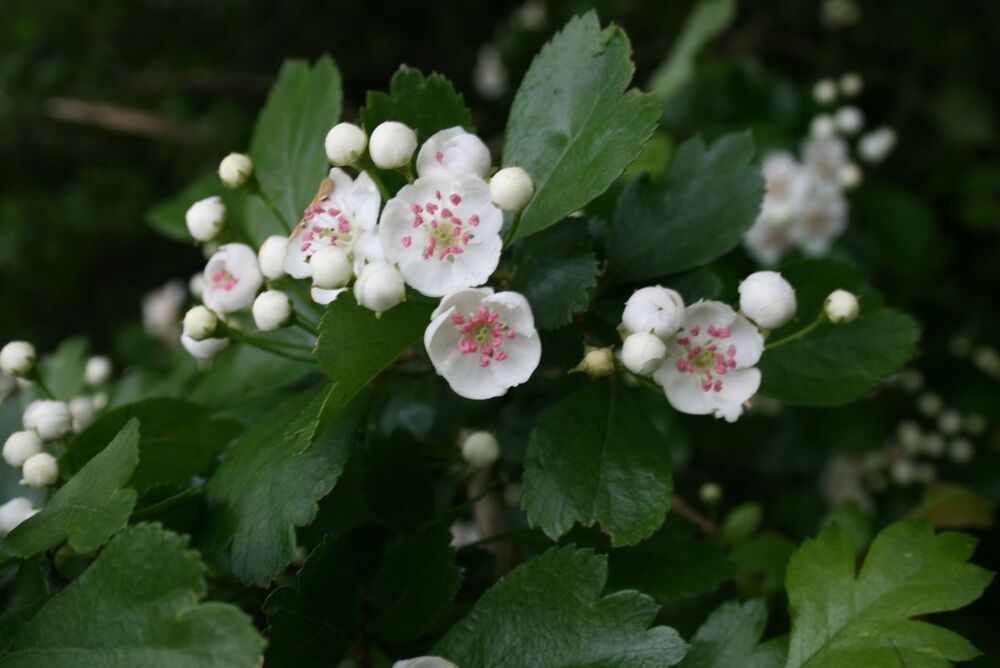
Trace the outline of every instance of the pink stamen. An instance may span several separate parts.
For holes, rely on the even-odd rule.
[[[442,151],[438,151],[434,154],[436,159],[439,164],[443,164],[444,155]]]
[[[452,193],[454,194],[450,195],[449,200],[452,204],[456,206],[460,204],[462,200],[462,198],[456,193]]]
[[[403,247],[408,248],[410,247],[412,242],[412,238],[411,237],[407,235],[408,236],[404,236],[401,240]]]
[[[474,214],[469,218],[469,222],[473,227],[478,226],[480,221],[479,216]]]
[[[690,332],[692,336],[698,336],[700,333],[700,326],[696,326],[692,328],[691,328]]]

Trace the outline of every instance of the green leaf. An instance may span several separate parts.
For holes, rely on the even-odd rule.
[[[653,133],[660,115],[660,103],[654,96],[635,90],[626,91],[635,69],[630,59],[631,46],[624,32],[614,25],[602,30],[596,13],[592,11],[570,21],[535,57],[516,94],[507,125],[504,152],[504,164],[522,166],[535,181],[535,194],[523,211],[517,237],[524,237],[541,231],[597,198],[621,175],[626,166],[638,157],[644,144]]]
[[[566,220],[518,245],[516,266],[511,283],[511,289],[523,294],[530,302],[537,326],[544,330],[555,329],[571,322],[573,313],[584,310],[589,302],[591,290],[596,287],[599,268],[588,234],[576,220]]]
[[[930,523],[920,520],[906,520],[889,526],[876,537],[859,573],[855,574],[855,548],[848,534],[836,524],[830,525],[815,539],[807,540],[790,559],[786,580],[793,623],[787,667],[833,668],[849,665],[870,668],[946,668],[953,661],[970,660],[979,654],[962,636],[913,618],[963,607],[978,598],[993,576],[986,570],[967,562],[977,542],[970,536],[949,531],[935,535]]]
[[[390,82],[389,92],[373,91],[368,92],[365,105],[358,113],[359,122],[369,134],[382,122],[393,120],[404,123],[414,129],[420,143],[439,130],[460,126],[473,130],[473,118],[461,94],[457,93],[452,83],[440,74],[434,73],[425,77],[419,70],[402,65],[393,76]]]
[[[257,120],[250,147],[255,173],[261,188],[275,203],[288,224],[294,227],[316,192],[329,167],[324,151],[324,139],[327,132],[340,118],[342,102],[341,76],[332,59],[324,55],[312,66],[305,60],[289,60],[285,62]],[[258,197],[248,200],[248,235],[258,245],[270,234],[288,234]]]
[[[208,370],[200,374],[190,396],[193,401],[213,406],[223,406],[246,402],[268,395],[315,371],[315,365],[284,358],[248,345],[238,344],[231,346],[216,359]]]
[[[13,639],[7,651],[0,657],[1,668],[78,668],[85,665],[111,668],[245,668],[254,665],[261,650],[261,640],[248,617],[231,604],[197,602],[205,593],[204,566],[193,551],[186,550],[185,539],[158,526],[145,524],[133,527],[115,538],[83,574],[50,600]]]
[[[200,534],[205,552],[223,561],[234,575],[245,584],[265,585],[291,562],[296,545],[295,528],[308,524],[317,513],[317,502],[333,489],[353,448],[359,411],[346,411],[320,430],[312,447],[307,450],[293,449],[285,439],[291,421],[313,419],[314,413],[304,414],[322,403],[316,400],[330,391],[330,386],[325,384],[290,397],[243,434],[227,454],[208,484],[208,509]]]
[[[663,626],[650,627],[657,615],[657,607],[650,598],[636,591],[623,591],[601,598],[607,576],[607,559],[588,550],[562,548],[550,550],[520,566],[497,583],[481,597],[469,615],[449,632],[432,652],[465,668],[502,667],[564,668],[588,666],[614,666],[618,668],[659,668],[676,664],[685,654],[685,643],[673,629]]]
[[[43,607],[48,595],[48,587],[45,576],[42,571],[42,562],[38,560],[26,560],[21,563],[16,577],[10,587],[1,609],[0,620],[0,656],[5,653],[10,643],[17,634],[35,615]]]
[[[321,369],[335,384],[324,410],[330,415],[335,414],[403,352],[420,340],[429,322],[434,306],[422,302],[406,301],[377,317],[373,312],[357,305],[352,295],[343,295],[328,306],[320,323],[317,344],[317,355]]]
[[[990,529],[993,525],[993,506],[990,501],[969,488],[960,485],[948,483],[934,483],[927,488],[923,500],[911,515],[926,519],[938,528]]]
[[[136,491],[125,486],[139,462],[139,420],[131,419],[117,434],[110,443],[63,486],[54,495],[40,512],[18,526],[4,540],[3,547],[12,554],[24,557],[53,548],[66,541],[73,550],[79,553],[92,553],[126,525],[136,501]]]
[[[68,401],[84,391],[84,376],[88,355],[89,346],[86,340],[81,338],[72,338],[62,342],[54,353],[43,358],[39,365],[39,372],[49,389],[57,399]]]
[[[732,562],[738,566],[739,572],[736,578],[737,585],[744,596],[754,596],[774,594],[782,590],[788,561],[797,546],[794,542],[782,535],[765,531],[756,535],[735,547],[729,556]]]
[[[667,58],[654,73],[650,82],[651,91],[666,102],[694,78],[695,72],[695,60],[699,54],[713,39],[724,31],[732,24],[736,14],[736,0],[700,0],[689,15]]]
[[[454,563],[455,551],[451,546],[452,536],[448,528],[439,526],[419,533],[403,535],[386,548],[371,587],[371,596],[375,614],[371,629],[372,635],[380,641],[390,644],[401,644],[415,640],[433,628],[435,622],[457,592],[461,581],[461,571]]]
[[[757,599],[741,604],[735,600],[725,603],[715,610],[697,631],[691,642],[691,650],[679,666],[683,668],[781,668],[785,665],[787,639],[781,638],[764,643],[760,642],[767,625],[767,609],[763,600]]]
[[[767,340],[772,342],[777,341],[795,332],[812,323],[821,312],[826,298],[835,289],[843,289],[856,294],[861,294],[864,288],[864,277],[859,267],[846,261],[825,258],[823,259],[804,259],[787,262],[781,265],[780,273],[795,288],[796,294],[797,310],[795,316],[789,323],[771,332]]]
[[[139,442],[139,463],[129,481],[129,485],[141,493],[158,484],[186,485],[192,476],[205,474],[210,470],[218,454],[239,433],[239,425],[229,421],[214,419],[209,409],[180,399],[158,398],[128,404],[103,415],[74,439],[61,462],[68,471],[76,471],[85,466],[117,432],[132,419],[138,419],[142,426]]]
[[[615,545],[632,545],[652,535],[663,522],[670,505],[673,486],[671,465],[666,443],[645,412],[623,387],[607,382],[598,382],[560,400],[545,410],[531,434],[525,466],[522,503],[531,525],[542,528],[550,538],[557,539],[568,531],[576,521],[587,527],[598,523]]]
[[[634,546],[611,550],[609,557],[611,587],[618,589],[639,589],[663,600],[713,592],[726,580],[735,574],[734,565],[714,546],[705,540],[698,539],[694,525],[670,513],[661,528],[649,538]]]
[[[733,545],[740,543],[751,537],[759,528],[763,520],[763,509],[759,503],[750,501],[742,503],[731,510],[725,518],[720,529],[720,535],[724,542]]]
[[[350,546],[344,539],[328,536],[310,553],[296,577],[295,584],[280,587],[269,595],[263,606],[269,625],[265,632],[269,640],[265,655],[265,664],[271,668],[325,668],[338,665],[353,642],[360,617],[355,566]]]
[[[736,247],[757,218],[764,192],[764,183],[759,166],[754,161],[755,147],[749,131],[726,135],[707,146],[701,137],[690,138],[678,148],[665,173],[657,178],[642,176],[629,182],[619,197],[609,238],[608,257],[608,273],[613,281],[619,283],[647,280],[695,268],[716,259]]]

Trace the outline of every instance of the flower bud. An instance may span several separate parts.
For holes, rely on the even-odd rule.
[[[95,411],[100,411],[107,407],[109,400],[108,394],[104,392],[97,392],[92,397],[92,401]]]
[[[494,464],[499,457],[499,445],[497,439],[492,433],[485,431],[475,431],[466,436],[461,445],[462,456],[469,465],[475,468],[486,468]]]
[[[684,304],[681,295],[674,290],[660,286],[653,286],[636,290],[626,303],[622,318],[622,323],[627,333],[649,332],[661,338],[671,337],[679,329],[684,313]]]
[[[65,402],[53,400],[36,400],[27,407],[22,418],[22,423],[26,429],[34,429],[44,442],[58,439],[67,434],[72,428],[72,416],[68,406]]]
[[[624,342],[622,350],[622,362],[630,371],[638,375],[646,376],[652,374],[661,365],[666,353],[666,346],[660,338],[648,332],[637,332],[628,336]]]
[[[31,500],[26,497],[16,497],[1,505],[0,506],[0,536],[5,535],[14,530],[17,526],[39,512],[39,510],[33,508]]]
[[[93,422],[96,413],[92,399],[88,396],[77,396],[70,400],[68,405],[72,418],[72,427],[74,432],[80,432]]]
[[[835,132],[835,123],[833,118],[827,114],[820,114],[813,118],[810,125],[810,135],[815,138],[819,139],[832,137]]]
[[[190,309],[185,315],[183,321],[183,330],[185,335],[194,340],[199,341],[210,337],[216,332],[219,321],[217,314],[201,304]]]
[[[836,99],[837,93],[837,86],[831,79],[823,79],[818,81],[814,84],[812,93],[814,101],[819,104],[824,105],[832,103]]]
[[[53,485],[58,479],[58,463],[53,456],[45,452],[41,452],[32,456],[23,463],[21,485],[36,488],[43,488]]]
[[[354,295],[358,304],[373,311],[378,315],[392,308],[401,302],[405,294],[405,285],[401,274],[395,266],[382,262],[376,262],[366,265],[354,285]]]
[[[223,352],[229,345],[231,341],[227,338],[207,338],[200,340],[194,339],[187,334],[182,334],[180,338],[181,344],[190,355],[195,358],[201,360],[209,360],[213,359]]]
[[[585,346],[585,354],[583,359],[579,365],[572,370],[582,372],[595,379],[609,375],[615,371],[614,359],[612,347],[600,348]]]
[[[271,331],[279,329],[288,323],[292,314],[292,306],[291,301],[285,293],[277,290],[269,290],[260,294],[254,302],[252,309],[253,318],[258,329],[262,331]]]
[[[21,341],[13,341],[5,345],[0,351],[0,371],[15,378],[24,378],[32,372],[36,359],[36,351],[32,344]]]
[[[952,440],[948,447],[948,455],[952,461],[962,464],[971,460],[974,455],[974,446],[968,439],[962,438]]]
[[[844,290],[838,289],[829,294],[824,303],[824,311],[829,320],[834,323],[848,323],[856,319],[859,314],[859,305],[858,298],[853,294]]]
[[[712,506],[718,504],[722,497],[722,489],[720,485],[713,482],[707,482],[702,485],[699,490],[699,496],[701,500],[705,505]]]
[[[853,97],[859,94],[863,87],[863,79],[859,74],[852,72],[848,72],[841,76],[839,82],[839,87],[842,94],[846,97]]]
[[[509,167],[499,170],[490,181],[490,193],[492,201],[498,208],[508,211],[517,211],[523,208],[532,197],[534,188],[532,180],[525,170],[519,167]]]
[[[221,232],[225,222],[225,207],[220,197],[212,196],[198,201],[191,205],[185,214],[185,220],[188,231],[195,240],[205,242],[212,240]]]
[[[352,275],[352,264],[345,249],[335,246],[327,246],[316,252],[310,260],[312,271],[313,285],[324,290],[331,290],[343,287],[349,282]]]
[[[3,447],[2,454],[4,461],[12,467],[20,467],[30,457],[42,451],[43,442],[34,430],[13,432],[7,439]]]
[[[335,166],[344,166],[352,164],[364,153],[368,139],[364,131],[353,123],[341,122],[330,129],[325,138],[325,150],[328,161]]]
[[[369,144],[369,152],[373,162],[378,167],[384,169],[396,169],[408,164],[417,146],[417,139],[413,130],[405,124],[393,121],[386,121],[377,126],[372,133]]]
[[[205,288],[206,282],[203,273],[200,272],[193,275],[188,282],[188,289],[192,297],[196,299],[201,299]]]
[[[284,263],[288,242],[288,238],[280,235],[274,235],[267,238],[262,244],[258,252],[258,262],[260,270],[264,277],[269,280],[275,280],[280,278],[285,275],[284,267]]]
[[[942,411],[944,403],[941,396],[932,392],[926,392],[917,397],[917,408],[920,413],[928,417],[934,417]]]
[[[233,152],[226,156],[220,163],[218,172],[221,180],[226,187],[231,188],[238,188],[245,184],[249,179],[253,172],[254,167],[251,158],[247,155]]]
[[[869,163],[878,163],[885,159],[895,146],[896,142],[896,134],[890,127],[881,127],[862,136],[858,143],[858,150],[859,154],[863,160]]]
[[[457,126],[437,132],[425,141],[417,156],[416,162],[417,172],[420,177],[453,177],[474,174],[484,178],[491,167],[492,159],[487,147],[479,137]]]
[[[836,174],[837,181],[842,188],[846,189],[850,189],[859,185],[862,179],[862,172],[858,165],[852,162],[848,162],[838,167]]]
[[[853,135],[859,132],[863,128],[864,122],[864,117],[861,111],[857,107],[851,106],[846,106],[839,109],[835,114],[834,121],[837,130],[846,135]]]
[[[760,271],[749,275],[739,284],[740,308],[744,315],[761,327],[767,329],[775,329],[785,324],[794,317],[797,306],[795,290],[777,271]]]
[[[95,356],[88,359],[85,369],[84,375],[86,384],[91,387],[97,387],[106,383],[111,379],[112,373],[112,364],[109,358],[102,356]]]

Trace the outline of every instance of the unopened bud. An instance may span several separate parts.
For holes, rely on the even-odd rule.
[[[45,452],[41,452],[30,457],[22,466],[22,478],[19,484],[34,488],[42,488],[52,486],[58,479],[58,463],[53,456]]]
[[[269,290],[260,294],[253,303],[252,314],[257,328],[262,331],[271,331],[279,329],[289,322],[292,314],[292,306],[291,301],[285,293],[275,290]]]
[[[498,171],[490,180],[490,191],[492,202],[499,208],[506,211],[517,211],[523,208],[533,196],[534,186],[531,178],[526,171],[519,167],[508,167]]]
[[[226,156],[220,163],[218,172],[221,180],[224,185],[229,188],[238,188],[245,184],[249,179],[253,172],[253,163],[251,159],[248,155],[233,152]]]
[[[351,123],[343,122],[334,126],[325,137],[325,149],[328,161],[332,164],[338,166],[344,166],[352,164],[364,153],[368,139],[364,131],[358,126]]]
[[[629,370],[638,375],[646,376],[651,374],[659,368],[666,354],[666,346],[660,338],[648,332],[637,332],[628,336],[624,342],[622,350],[622,362]]]
[[[194,340],[198,341],[211,337],[216,331],[219,321],[217,314],[210,309],[202,305],[198,305],[190,309],[185,315],[183,321],[183,328],[184,334]]]
[[[69,433],[72,427],[72,416],[68,406],[65,402],[53,400],[38,400],[31,403],[24,412],[22,422],[26,429],[34,429],[43,441],[54,441]]]
[[[7,439],[3,447],[2,454],[4,461],[12,467],[21,467],[28,458],[42,451],[44,443],[34,430],[26,430],[12,433]]]
[[[93,387],[97,387],[106,383],[111,379],[112,373],[112,364],[109,358],[104,356],[95,356],[88,359],[85,369],[85,381],[88,386]]]
[[[377,316],[399,304],[405,296],[405,284],[399,271],[395,266],[382,262],[374,262],[365,266],[354,285],[354,295],[358,304],[375,312]]]
[[[683,298],[674,290],[657,285],[636,290],[626,303],[622,318],[622,323],[627,333],[649,332],[663,339],[675,334],[680,327],[684,312]]]
[[[787,323],[794,317],[797,307],[795,290],[780,273],[772,271],[758,271],[746,277],[739,285],[740,309],[744,315],[761,327],[767,329],[775,329]]]
[[[496,462],[499,457],[499,445],[495,436],[487,431],[475,431],[466,436],[461,447],[462,456],[469,465],[475,468],[487,468]]]
[[[369,143],[369,152],[373,162],[378,167],[384,169],[397,169],[408,164],[417,146],[417,139],[413,130],[405,124],[394,121],[386,121],[377,126],[372,133]]]
[[[275,280],[280,278],[285,274],[284,267],[284,263],[288,242],[288,238],[280,235],[274,235],[267,238],[262,244],[258,252],[258,262],[261,273],[267,280]]]
[[[23,341],[13,341],[5,345],[0,351],[0,371],[15,378],[24,378],[32,372],[36,359],[36,353],[33,345]]]
[[[214,239],[223,229],[225,221],[225,207],[220,197],[212,196],[198,201],[191,205],[185,214],[185,220],[188,231],[195,240],[205,242]]]
[[[352,274],[352,265],[347,253],[342,248],[335,246],[326,246],[318,251],[311,257],[310,262],[312,269],[312,277],[314,286],[324,290],[332,290],[343,287],[350,281]]]
[[[824,303],[824,312],[831,322],[836,323],[847,323],[851,322],[857,318],[859,314],[859,302],[857,296],[845,290],[839,289],[829,294]]]
[[[615,371],[613,347],[598,348],[586,346],[583,360],[572,370],[582,372],[595,379],[609,375]]]

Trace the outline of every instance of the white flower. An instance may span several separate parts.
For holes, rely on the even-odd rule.
[[[85,367],[85,381],[88,386],[95,387],[105,384],[111,379],[113,366],[110,359],[105,356],[94,356],[89,358]]]
[[[475,468],[486,468],[493,465],[499,457],[500,452],[497,438],[489,431],[474,431],[466,436],[463,441],[461,447],[462,456],[469,465]]]
[[[831,79],[823,79],[818,81],[814,84],[812,93],[814,101],[820,104],[824,105],[832,103],[836,99],[837,93],[837,86]]]
[[[398,661],[393,664],[392,668],[458,668],[456,665],[440,657],[432,656],[424,656]]]
[[[195,340],[186,334],[182,334],[180,340],[182,345],[192,357],[202,360],[208,360],[213,359],[223,352],[230,344],[229,338],[208,338],[201,340]]]
[[[744,237],[744,244],[751,255],[760,263],[767,266],[774,265],[788,252],[795,246],[795,240],[793,234],[793,228],[789,225],[775,222],[771,219],[761,217],[747,233]]]
[[[622,361],[629,370],[636,374],[645,376],[653,373],[661,364],[666,353],[666,347],[662,339],[649,332],[638,332],[629,335],[624,342],[622,350]]]
[[[491,288],[460,290],[444,298],[431,316],[432,320],[424,334],[424,344],[437,373],[445,378],[454,392],[467,399],[486,399],[502,396],[507,390],[528,380],[540,361],[541,345],[529,303],[523,296],[514,292],[494,293]]]
[[[802,163],[822,180],[836,182],[837,172],[841,166],[849,162],[849,153],[847,144],[840,137],[830,136],[826,137],[812,137],[804,141],[802,147]]]
[[[205,281],[203,273],[199,272],[191,276],[188,282],[188,290],[195,299],[201,299],[204,291]]]
[[[221,246],[209,260],[204,271],[206,283],[202,298],[205,305],[220,314],[225,314],[241,310],[250,306],[263,282],[263,278],[257,262],[257,255],[250,246],[238,243],[232,243]]]
[[[32,344],[22,341],[13,341],[6,344],[0,351],[0,371],[14,378],[24,378],[32,372],[36,359],[36,351]]]
[[[5,462],[12,467],[20,467],[30,457],[42,451],[44,443],[34,430],[26,430],[12,433],[7,439],[3,446],[2,455]]]
[[[862,136],[858,143],[858,152],[862,159],[869,163],[877,163],[882,161],[892,150],[896,143],[896,134],[890,127],[881,127]]]
[[[261,273],[267,280],[275,280],[280,278],[285,274],[284,263],[288,245],[288,238],[280,235],[271,235],[263,242],[258,252],[258,262]]]
[[[622,317],[622,324],[628,333],[648,332],[664,339],[674,334],[681,325],[684,311],[683,299],[677,291],[660,286],[652,286],[636,290],[626,302]]]
[[[72,416],[68,406],[65,402],[53,400],[37,400],[28,405],[21,419],[25,429],[34,429],[44,441],[56,440],[70,432],[72,425]]]
[[[250,157],[244,154],[236,153],[229,153],[220,163],[218,171],[220,179],[225,186],[231,188],[237,188],[245,184],[253,172],[253,163]]]
[[[856,187],[862,181],[862,171],[855,163],[849,162],[839,167],[837,175],[837,181],[839,185],[846,189],[850,189]]]
[[[509,84],[508,72],[497,47],[491,44],[486,44],[479,48],[474,74],[474,84],[478,92],[486,99],[494,100],[500,97],[507,91]]]
[[[175,342],[179,332],[180,310],[184,303],[186,295],[183,285],[178,281],[171,281],[146,295],[142,302],[142,313],[143,327],[147,334],[164,341]]]
[[[824,311],[832,323],[847,323],[856,319],[859,314],[859,305],[858,298],[853,294],[842,289],[838,289],[830,293],[827,297],[824,303]]]
[[[22,466],[22,478],[19,484],[34,488],[43,488],[53,485],[58,479],[58,463],[53,456],[45,452],[41,452],[30,457]]]
[[[284,270],[293,278],[307,278],[312,276],[311,258],[321,248],[336,246],[350,253],[363,236],[375,231],[378,220],[381,198],[377,188],[367,173],[362,173],[354,180],[340,168],[333,168],[328,175],[333,185],[332,190],[320,201],[306,210],[303,220],[295,230],[289,240],[284,261]]]
[[[772,271],[760,271],[749,275],[739,284],[740,309],[744,315],[761,327],[767,329],[775,329],[787,323],[795,315],[797,304],[794,288],[779,273]]]
[[[80,432],[93,422],[96,412],[93,401],[89,396],[83,395],[72,398],[68,404],[72,419],[72,429],[76,432]]]
[[[212,196],[198,201],[191,205],[185,214],[185,220],[188,231],[195,240],[205,242],[214,239],[221,231],[225,222],[225,206],[219,196]]]
[[[667,341],[667,360],[654,375],[654,379],[664,388],[668,401],[676,410],[691,414],[712,414],[733,423],[743,412],[743,404],[755,394],[761,382],[761,372],[754,367],[763,352],[764,344],[762,335],[750,322],[725,304],[713,301],[699,301],[685,309],[683,326],[676,336]]]
[[[606,347],[600,348],[585,346],[585,352],[583,360],[573,370],[585,373],[592,378],[598,378],[610,375],[614,370],[615,366],[614,361],[613,347]]]
[[[974,455],[974,446],[968,439],[962,438],[952,440],[948,447],[948,455],[955,463],[966,463],[970,461]]]
[[[201,305],[192,307],[185,315],[183,322],[183,333],[193,340],[199,341],[211,337],[216,331],[219,321],[217,314],[210,309]]]
[[[253,303],[252,314],[257,328],[262,331],[272,331],[281,328],[290,320],[292,313],[292,306],[290,298],[283,292],[276,290],[269,290],[260,294]]]
[[[811,175],[787,152],[775,152],[765,156],[762,167],[762,172],[765,179],[765,196],[760,215],[758,220],[767,219],[771,222],[782,225],[791,221],[797,216],[809,194],[812,183]]]
[[[848,204],[838,184],[819,179],[812,179],[812,185],[809,196],[805,201],[797,219],[790,231],[792,238],[805,255],[813,257],[827,254],[833,243],[843,232],[847,226]]]
[[[375,262],[365,266],[354,285],[354,293],[357,303],[379,315],[399,304],[405,296],[405,286],[402,275],[394,266],[383,262]]]
[[[0,506],[0,536],[8,534],[12,531],[19,525],[40,511],[34,508],[31,500],[25,497],[16,497],[1,505]]]
[[[413,130],[405,124],[394,121],[387,121],[380,124],[373,130],[369,143],[369,153],[372,160],[377,167],[384,169],[396,169],[408,164],[417,146],[417,138]]]
[[[352,123],[342,122],[334,126],[327,134],[325,140],[325,149],[328,161],[332,164],[338,166],[345,166],[353,163],[364,153],[368,140],[367,136],[361,128]]]
[[[412,184],[403,187],[383,210],[379,226],[379,236],[387,261],[398,264],[406,283],[427,296],[442,296],[460,289],[485,283],[498,265],[502,246],[500,235],[503,219],[502,212],[491,203],[488,184],[475,174],[450,178],[419,178]]]
[[[498,171],[490,180],[490,192],[493,203],[502,210],[511,211],[518,211],[526,205],[533,195],[534,186],[531,178],[526,171],[519,167],[508,167]]]
[[[853,97],[859,94],[863,87],[863,78],[858,74],[853,72],[849,72],[841,75],[839,82],[839,87],[842,94],[846,97]]]
[[[836,128],[834,119],[828,114],[820,114],[813,118],[810,124],[810,135],[815,138],[820,139],[830,138],[835,134]]]
[[[485,178],[492,164],[492,160],[488,149],[479,137],[456,126],[436,133],[424,142],[418,154],[416,162],[417,174],[421,177],[455,177],[472,174]]]
[[[350,280],[352,276],[352,265],[347,252],[338,246],[328,246],[317,251],[311,258],[313,285],[324,290],[333,290],[345,286]]]
[[[836,113],[834,119],[837,130],[846,135],[853,135],[859,132],[863,128],[864,122],[864,116],[860,109],[854,106],[846,106],[839,109]]]

